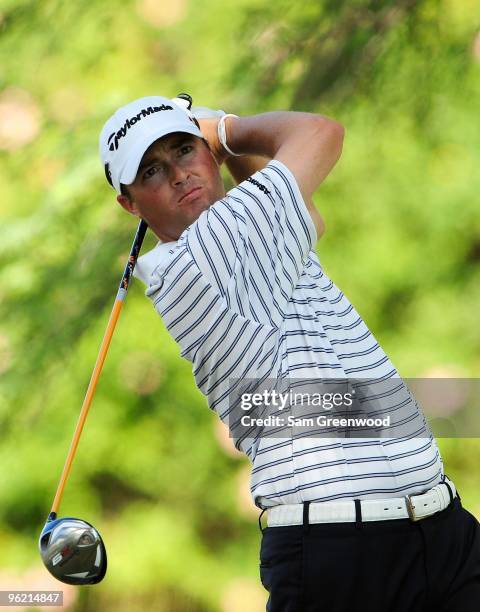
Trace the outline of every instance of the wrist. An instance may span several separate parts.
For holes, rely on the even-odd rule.
[[[224,152],[229,156],[238,157],[242,155],[241,153],[237,153],[232,150],[228,143],[228,139],[231,132],[227,130],[226,121],[230,121],[234,118],[238,119],[238,116],[233,114],[224,114],[219,120],[217,126],[217,133],[219,142],[221,145]]]

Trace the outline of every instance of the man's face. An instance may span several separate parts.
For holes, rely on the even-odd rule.
[[[147,150],[143,156],[134,182],[128,186],[129,197],[122,195],[116,197],[120,204],[130,212],[144,219],[159,238],[165,241],[177,240],[186,227],[192,223],[213,203],[225,195],[225,191],[218,164],[203,140],[195,136],[184,133],[174,133],[155,141]]]

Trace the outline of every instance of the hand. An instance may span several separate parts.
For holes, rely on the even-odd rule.
[[[226,113],[222,110],[215,110],[204,107],[192,107],[191,111],[194,117],[198,120],[202,133],[208,144],[218,164],[221,165],[229,156],[219,141],[218,137],[217,128],[219,119]]]

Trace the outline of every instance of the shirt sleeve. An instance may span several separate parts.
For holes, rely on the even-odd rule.
[[[265,168],[244,181],[204,212],[190,228],[186,236],[185,245],[199,270],[218,294],[225,300],[227,307],[248,319],[275,327],[280,325],[293,292],[302,274],[310,252],[316,240],[316,231],[293,174],[285,165],[277,160],[272,160]]]

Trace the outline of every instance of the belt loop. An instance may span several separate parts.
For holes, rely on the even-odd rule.
[[[263,515],[266,511],[266,507],[264,510],[263,508],[259,516],[258,520],[259,528],[263,535],[264,530],[262,526],[261,521]]]
[[[310,501],[307,501],[303,503],[303,530],[306,534],[309,530],[309,511]]]
[[[453,491],[452,491],[450,486],[447,481],[447,477],[445,473],[442,478],[441,484],[445,484],[446,485],[449,492],[450,499],[450,503],[449,505],[453,503],[454,498],[453,497]],[[456,490],[456,495],[459,501],[460,503],[461,501],[461,497],[458,490]]]
[[[454,499],[452,490],[447,480],[444,480],[443,483],[444,484],[446,485],[449,493],[450,500],[449,505],[450,505],[453,503]]]
[[[359,499],[354,499],[355,509],[355,525],[357,529],[361,529],[362,525],[362,520],[361,503]]]

